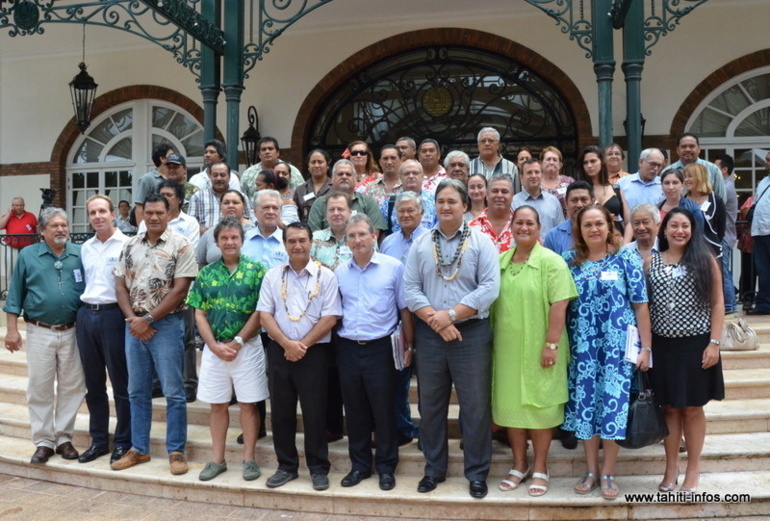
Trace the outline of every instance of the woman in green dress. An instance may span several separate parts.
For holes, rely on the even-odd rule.
[[[568,401],[567,382],[567,367],[569,359],[569,347],[565,330],[565,317],[569,301],[577,296],[577,291],[567,265],[561,257],[539,244],[540,226],[538,213],[532,206],[524,205],[515,210],[512,228],[516,246],[500,256],[501,292],[492,309],[492,320],[494,336],[493,359],[492,411],[494,423],[507,428],[514,461],[513,468],[499,486],[502,491],[512,490],[531,476],[530,495],[539,496],[547,492],[549,484],[547,457],[554,427],[561,425],[564,419],[564,404]],[[533,442],[534,464],[530,467],[527,460],[527,433]]]

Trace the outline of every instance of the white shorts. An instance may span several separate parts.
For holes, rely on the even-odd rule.
[[[266,372],[266,358],[259,334],[257,334],[244,344],[233,361],[225,361],[215,355],[208,346],[204,346],[200,370],[197,397],[200,401],[213,404],[229,403],[232,397],[233,389],[239,402],[246,403],[254,403],[264,400],[269,397]]]

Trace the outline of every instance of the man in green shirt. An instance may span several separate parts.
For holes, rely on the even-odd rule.
[[[67,214],[61,208],[47,208],[40,216],[39,229],[44,241],[21,250],[12,278],[4,310],[7,314],[7,333],[4,346],[11,352],[21,350],[22,342],[18,329],[18,319],[21,315],[27,323],[28,403],[33,441],[37,448],[31,459],[32,464],[44,464],[56,452],[66,459],[76,459],[80,456],[71,443],[76,415],[85,395],[84,375],[75,337],[75,319],[85,285],[79,245],[70,244]]]
[[[197,399],[211,404],[210,425],[213,447],[213,461],[208,462],[198,477],[203,481],[209,481],[228,469],[224,459],[226,436],[229,425],[229,405],[234,389],[239,402],[244,451],[243,478],[248,481],[258,479],[261,470],[255,460],[255,447],[259,425],[259,417],[256,412],[256,403],[268,397],[265,355],[258,332],[260,327],[259,314],[255,311],[263,278],[267,270],[264,265],[240,254],[244,233],[241,223],[236,218],[228,217],[218,223],[214,230],[215,240],[222,253],[222,258],[201,270],[187,299],[187,304],[195,308],[196,322],[205,346],[201,364]]]

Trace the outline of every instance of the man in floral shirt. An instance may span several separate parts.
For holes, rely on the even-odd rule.
[[[222,220],[214,229],[215,240],[222,253],[222,258],[202,269],[186,302],[195,309],[196,322],[205,346],[201,364],[198,399],[211,404],[210,424],[213,446],[213,460],[207,463],[198,478],[203,481],[211,480],[228,469],[224,459],[226,436],[229,423],[228,409],[234,388],[239,403],[244,443],[243,478],[248,481],[257,479],[262,472],[254,459],[259,420],[255,403],[268,398],[265,354],[259,334],[260,322],[256,308],[262,281],[267,270],[264,265],[241,254],[244,232],[241,223],[231,216]]]
[[[185,474],[188,468],[184,454],[187,435],[187,411],[182,372],[184,355],[184,329],[183,322],[184,300],[191,282],[198,272],[194,249],[186,238],[168,228],[169,204],[166,198],[159,194],[151,194],[144,201],[144,220],[148,231],[136,235],[126,243],[114,271],[118,303],[126,319],[126,353],[129,375],[128,389],[131,412],[132,448],[120,459],[111,465],[113,470],[122,470],[151,460],[149,442],[152,415],[152,399],[151,395],[153,367],[157,372],[167,404],[166,448],[169,454],[171,474]]]

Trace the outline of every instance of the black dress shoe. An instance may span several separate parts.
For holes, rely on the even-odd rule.
[[[96,459],[101,456],[105,455],[109,453],[108,447],[92,445],[92,446],[82,453],[78,459],[79,463],[85,463],[90,462]]]
[[[161,388],[159,387],[153,387],[151,392],[151,396],[152,398],[156,398],[163,397],[164,396]]]
[[[564,430],[559,427],[559,432],[562,446],[566,449],[573,450],[577,448],[578,442],[577,438],[573,432]]]
[[[438,484],[444,482],[446,478],[444,477],[439,478],[425,475],[420,481],[418,485],[418,492],[422,493],[426,493],[435,490]]]
[[[384,491],[391,490],[395,487],[396,483],[395,476],[391,473],[384,473],[379,475],[379,488]]]
[[[186,387],[185,390],[186,402],[189,403],[195,402],[197,397],[196,394],[196,389],[191,387]]]
[[[30,461],[33,464],[41,464],[46,463],[49,459],[54,454],[54,450],[48,447],[41,446],[37,448]]]
[[[358,485],[361,481],[370,477],[372,473],[366,473],[355,470],[348,473],[341,481],[341,487],[352,487]]]
[[[770,311],[761,310],[761,309],[754,308],[745,312],[746,315],[758,316],[759,315],[770,315]]]
[[[481,481],[477,480],[475,481],[471,481],[469,487],[469,492],[471,496],[476,499],[482,499],[487,495],[488,491],[488,487],[486,481]]]
[[[115,447],[114,452],[113,450],[110,460],[110,464],[114,463],[122,458],[129,450],[129,448],[121,447]]]
[[[60,454],[64,459],[73,460],[79,458],[79,453],[74,447],[71,442],[66,442],[59,445],[56,449],[56,454]]]
[[[409,444],[413,441],[413,437],[404,435],[403,434],[399,434],[398,439],[398,446],[401,447]]]

